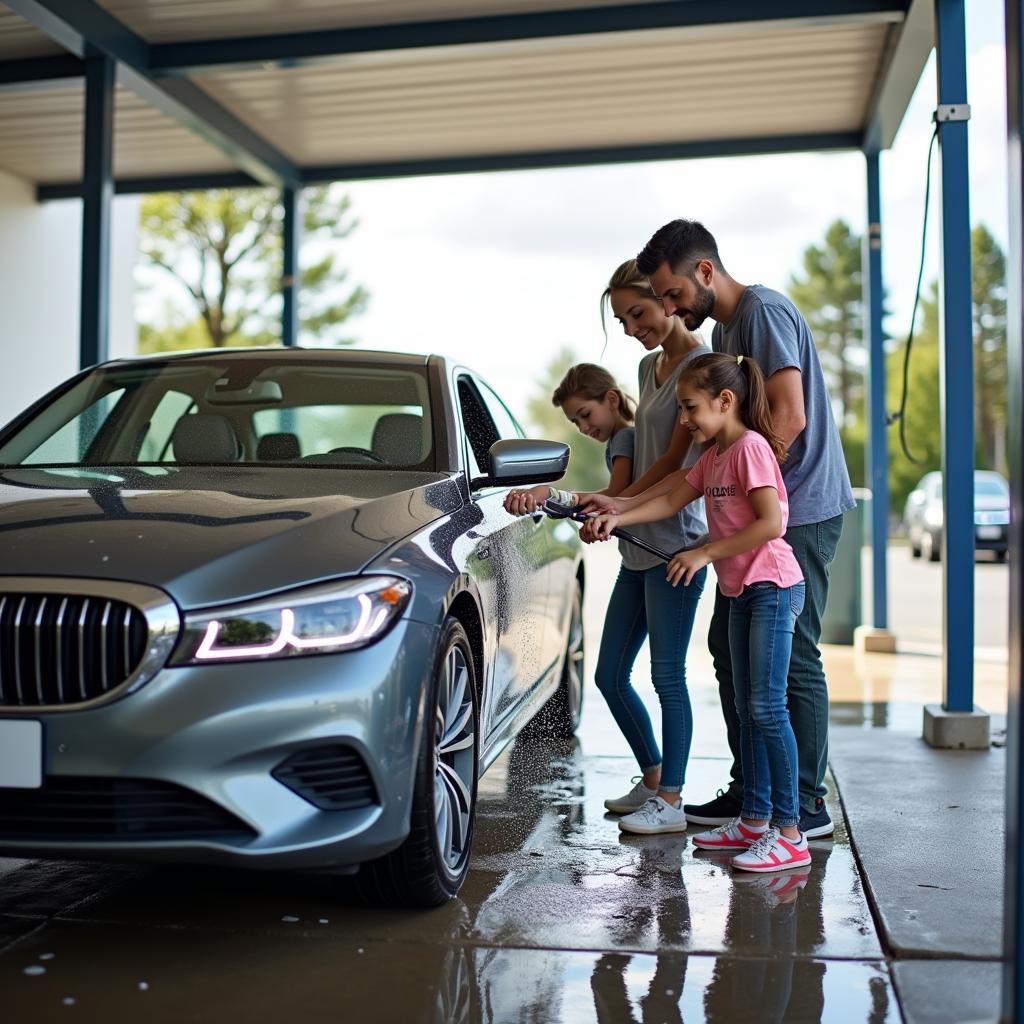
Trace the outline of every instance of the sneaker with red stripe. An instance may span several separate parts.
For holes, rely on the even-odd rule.
[[[754,829],[744,824],[741,818],[737,817],[730,822],[708,831],[695,835],[692,840],[695,846],[707,850],[715,850],[746,849],[759,840],[766,832],[765,828]]]
[[[810,864],[811,857],[806,838],[803,834],[798,841],[789,839],[781,834],[777,828],[771,827],[757,842],[731,860],[732,866],[742,870],[763,873],[781,871]]]

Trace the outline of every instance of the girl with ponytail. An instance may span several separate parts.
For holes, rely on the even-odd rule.
[[[671,585],[686,584],[709,563],[714,563],[720,590],[730,600],[729,638],[740,730],[744,793],[741,814],[735,820],[693,838],[695,847],[735,851],[734,868],[767,873],[810,864],[806,839],[799,831],[798,765],[796,744],[786,704],[786,686],[795,620],[804,604],[804,580],[795,556],[783,537],[788,519],[788,500],[779,465],[787,457],[783,442],[773,429],[762,370],[748,357],[715,353],[697,356],[684,367],[677,386],[682,421],[693,434],[713,441],[675,489],[640,502],[618,499],[619,514],[602,514],[588,524],[596,537],[606,540],[615,527],[661,520],[703,496],[711,541],[698,549],[679,552],[669,564],[667,575]]]

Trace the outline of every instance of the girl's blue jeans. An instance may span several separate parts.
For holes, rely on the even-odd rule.
[[[692,712],[686,683],[685,660],[699,599],[705,585],[706,569],[699,571],[688,586],[673,587],[666,578],[666,567],[660,564],[648,570],[620,569],[607,609],[595,676],[596,682],[643,772],[661,766],[660,790],[677,793],[682,789],[692,736]],[[649,635],[652,681],[661,706],[664,760],[660,754],[646,707],[631,683],[631,671],[638,652]]]
[[[795,622],[804,606],[805,586],[803,582],[784,589],[769,581],[748,585],[738,597],[730,598],[729,637],[736,705],[740,726],[740,755],[744,783],[742,813],[748,820],[768,819],[779,827],[796,825],[799,820],[799,764],[796,742],[787,706],[787,683]]]

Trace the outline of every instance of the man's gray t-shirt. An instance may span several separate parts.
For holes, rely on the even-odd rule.
[[[636,413],[633,476],[634,481],[643,476],[659,458],[668,451],[679,414],[677,391],[678,379],[683,367],[693,358],[710,350],[701,344],[688,352],[673,369],[670,375],[658,387],[655,371],[659,352],[653,352],[644,357],[639,366],[639,399]],[[696,542],[707,530],[702,499],[698,499],[673,516],[657,522],[630,526],[627,530],[652,545],[671,553]],[[658,558],[629,543],[622,545],[624,567],[633,570],[646,570],[662,563]],[[699,445],[692,445],[680,468],[690,468],[700,455]]]
[[[855,504],[837,427],[833,416],[830,399],[811,332],[802,315],[787,297],[763,286],[755,285],[747,288],[729,325],[716,324],[712,337],[714,351],[753,357],[767,378],[783,369],[793,367],[800,371],[804,400],[805,427],[793,441],[781,470],[788,494],[790,527],[822,522],[843,513]]]
[[[613,467],[613,460],[618,457],[623,457],[633,460],[635,445],[635,428],[631,426],[621,428],[608,441],[605,448],[605,461],[610,474]],[[620,553],[625,559],[628,548],[633,546],[628,542],[620,539],[619,544]]]

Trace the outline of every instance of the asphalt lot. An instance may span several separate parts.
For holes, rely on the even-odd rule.
[[[943,564],[912,558],[908,548],[894,545],[888,552],[888,570],[890,626],[900,639],[927,644],[941,644]],[[1008,603],[1009,571],[1007,563],[997,563],[988,552],[978,553],[975,564],[975,645],[985,648],[1005,648],[1008,642]],[[865,551],[864,585],[870,600],[870,557]]]

